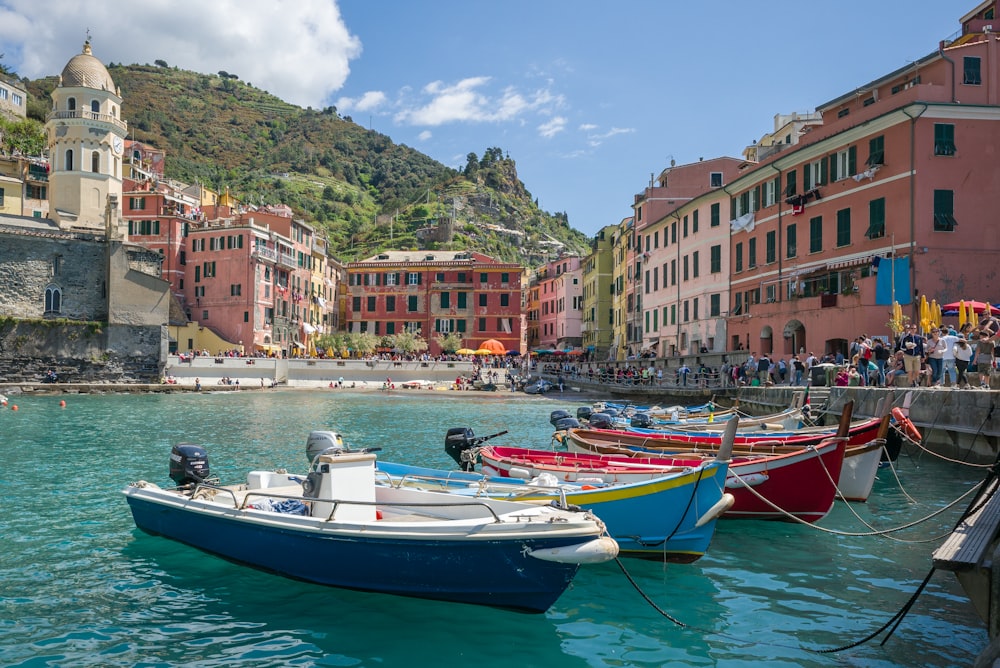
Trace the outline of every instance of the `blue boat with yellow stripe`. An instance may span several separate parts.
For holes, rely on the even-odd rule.
[[[720,453],[720,457],[697,466],[678,467],[676,471],[654,479],[626,484],[607,484],[596,478],[592,483],[582,479],[575,484],[564,484],[555,479],[524,479],[493,477],[472,471],[451,471],[378,461],[376,474],[384,484],[403,487],[413,487],[478,497],[547,503],[558,499],[592,512],[603,521],[610,535],[618,542],[621,554],[689,564],[704,555],[714,535],[717,519],[733,504],[733,497],[726,492],[725,484],[728,471],[728,457]]]

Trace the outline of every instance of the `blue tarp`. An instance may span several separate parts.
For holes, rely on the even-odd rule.
[[[910,281],[910,257],[901,257],[899,258],[881,259],[878,266],[875,301],[876,305],[891,305],[895,295],[895,301],[902,305],[912,304],[912,299]],[[895,280],[893,285],[893,272],[895,276]]]

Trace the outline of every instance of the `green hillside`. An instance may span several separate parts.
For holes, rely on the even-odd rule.
[[[211,75],[175,69],[158,60],[159,65],[108,65],[109,72],[122,91],[124,115],[133,138],[167,151],[166,176],[190,183],[200,182],[221,193],[227,189],[243,201],[254,204],[286,203],[296,215],[326,231],[333,253],[342,260],[358,259],[386,249],[474,249],[498,258],[535,267],[562,250],[586,254],[590,239],[569,226],[566,215],[542,212],[517,176],[515,161],[497,147],[486,147],[481,157],[472,152],[462,172],[450,168],[405,145],[395,144],[389,136],[361,127],[332,107],[320,110],[293,106],[225,72]],[[25,82],[31,95],[29,114],[43,119],[49,108],[49,95],[57,80],[53,77]],[[450,241],[439,233],[442,224],[452,232]]]

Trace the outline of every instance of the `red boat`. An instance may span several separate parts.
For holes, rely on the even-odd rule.
[[[783,454],[769,455],[733,455],[725,485],[736,500],[733,505],[722,518],[801,520],[813,523],[825,516],[833,506],[845,452],[846,439],[842,437],[829,437],[824,441]],[[485,446],[479,449],[484,471],[493,475],[528,478],[544,473],[550,473],[562,480],[620,482],[651,479],[679,466],[698,466],[703,460],[700,456],[688,454],[648,457],[558,452],[507,447]]]

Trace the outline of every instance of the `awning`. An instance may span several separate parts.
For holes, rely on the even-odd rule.
[[[844,258],[840,260],[832,261],[827,263],[827,269],[839,269],[863,265],[869,263],[871,259],[870,254],[863,257],[856,257]]]
[[[293,346],[300,349],[305,349],[306,347],[305,345],[299,342],[293,342]]]
[[[255,344],[255,347],[269,352],[277,352],[281,350],[281,347],[279,346],[268,344]]]

